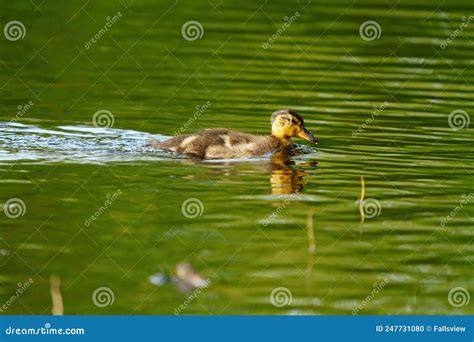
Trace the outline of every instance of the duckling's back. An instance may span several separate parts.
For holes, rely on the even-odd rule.
[[[214,159],[248,157],[260,155],[280,147],[279,140],[272,136],[261,136],[244,133],[223,128],[214,128],[210,129],[205,129],[193,134],[174,137],[163,142],[156,143],[152,143],[151,146],[162,149],[170,150],[175,152],[193,155],[202,158]]]

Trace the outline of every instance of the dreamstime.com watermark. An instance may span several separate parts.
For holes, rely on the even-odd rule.
[[[369,295],[367,295],[363,301],[356,306],[355,305],[352,309],[352,315],[356,315],[360,312],[359,311],[363,309],[374,299],[377,294],[389,284],[389,281],[386,277],[385,279],[373,285],[373,288]]]
[[[34,106],[34,102],[30,100],[29,102],[24,105],[18,105],[17,108],[17,112],[15,113],[15,117],[10,120],[10,123],[14,123],[16,122],[23,117],[23,115],[27,112]]]
[[[85,49],[89,49],[97,42],[98,42],[105,33],[122,17],[122,14],[119,10],[116,14],[111,17],[109,16],[106,17],[106,22],[102,28],[88,41],[87,40],[84,44]]]
[[[7,40],[12,41],[16,41],[22,39],[26,36],[26,28],[24,24],[20,21],[16,20],[15,20],[8,22],[4,27],[4,35]]]
[[[262,44],[263,49],[266,49],[278,39],[300,16],[300,14],[297,10],[293,15],[289,17],[287,16],[284,17],[284,22],[280,28],[266,41],[262,43]]]
[[[96,111],[93,115],[92,122],[94,127],[99,128],[112,128],[115,122],[115,118],[112,112],[108,110],[104,109],[103,109]]]
[[[464,207],[466,205],[474,200],[474,193],[473,193],[466,194],[461,195],[462,199],[458,202],[460,203],[446,216],[440,219],[440,225],[441,227],[445,227],[447,223],[453,219]]]
[[[285,199],[281,205],[275,210],[265,219],[263,220],[262,224],[263,226],[267,226],[276,218],[280,215],[280,214],[286,207],[289,203],[296,199],[296,197],[301,193],[297,190],[293,193],[285,196]]]
[[[364,214],[364,218],[370,219],[375,217],[380,216],[380,215],[382,211],[382,206],[381,204],[377,199],[373,198],[368,198],[363,200],[362,207]],[[359,204],[360,200],[357,200],[358,204]]]
[[[468,305],[470,301],[470,296],[469,292],[466,288],[460,287],[455,287],[450,290],[448,294],[448,301],[450,305],[457,308]]]
[[[366,41],[370,41],[381,38],[380,37],[382,32],[381,26],[376,21],[370,20],[371,21],[366,21],[361,24],[359,28],[359,34],[362,39]]]
[[[458,28],[446,39],[441,42],[440,44],[440,48],[444,50],[449,44],[457,38],[472,21],[474,21],[474,16],[473,16],[466,17],[462,17],[462,22]]]
[[[450,128],[454,131],[457,131],[461,129],[468,128],[470,123],[470,118],[469,114],[465,111],[460,109],[459,109],[452,111],[448,116],[448,124]]]
[[[174,315],[180,315],[180,313],[188,307],[197,297],[202,291],[204,289],[210,286],[211,282],[211,281],[208,277],[199,287],[194,290],[192,294],[190,294],[187,298],[179,307],[175,308],[174,313]]]
[[[95,289],[92,295],[92,301],[94,305],[101,308],[112,305],[114,303],[115,299],[115,295],[112,289],[108,287],[100,287],[96,289]]]
[[[24,293],[34,282],[33,278],[29,278],[27,282],[21,283],[21,282],[17,284],[17,289],[13,295],[9,297],[5,303],[0,307],[0,312],[4,312],[6,310]]]
[[[45,323],[44,327],[36,328],[17,328],[10,326],[5,329],[5,334],[8,335],[85,335],[85,328],[52,328],[50,323]]]
[[[108,195],[107,198],[102,206],[98,208],[96,212],[84,221],[84,226],[88,227],[99,217],[100,217],[105,210],[113,204],[113,203],[122,193],[121,189],[119,189],[111,195]]]
[[[26,211],[26,205],[24,201],[22,199],[18,198],[9,198],[3,205],[3,210],[5,215],[9,218],[15,219],[25,215]]]
[[[273,289],[270,295],[270,303],[274,306],[280,308],[282,307],[291,305],[293,297],[291,292],[288,288],[284,287],[278,287]]]
[[[188,41],[194,41],[202,38],[204,33],[204,29],[201,23],[197,21],[193,20],[189,21],[188,21],[182,25],[181,33],[183,38]]]
[[[187,120],[185,124],[182,125],[179,129],[174,132],[174,135],[177,136],[182,135],[194,122],[198,120],[201,116],[212,104],[209,100],[204,104],[202,106],[198,105],[195,107],[195,111],[192,116]]]
[[[192,219],[203,215],[204,210],[204,206],[202,202],[197,198],[189,198],[182,202],[181,210],[182,214],[187,218],[188,218]]]
[[[375,119],[377,117],[383,112],[390,103],[386,101],[379,106],[375,106],[373,111],[372,112],[370,117],[365,120],[365,122],[352,132],[352,138],[356,138],[358,134],[362,133]]]

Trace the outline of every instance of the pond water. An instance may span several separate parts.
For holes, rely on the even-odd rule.
[[[175,314],[178,307],[181,314],[473,314],[473,261],[473,131],[469,121],[474,110],[473,95],[474,26],[469,16],[474,13],[473,1],[442,2],[422,1],[330,1],[326,2],[176,1],[127,0],[121,2],[59,3],[10,2],[2,4],[2,25],[17,19],[25,25],[25,36],[19,40],[0,39],[0,170],[1,174],[0,257],[2,267],[0,297],[3,314],[50,314],[52,306],[51,278],[59,280],[65,314]],[[300,141],[293,156],[278,154],[240,160],[199,161],[149,149],[146,141],[211,127],[226,127],[253,133],[269,133],[269,114],[284,107],[296,109],[319,140],[317,148]],[[184,260],[208,283],[206,287],[185,291],[170,280]],[[181,29],[191,20],[199,37]]]

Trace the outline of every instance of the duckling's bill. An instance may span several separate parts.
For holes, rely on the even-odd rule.
[[[315,144],[319,143],[318,142],[318,140],[310,131],[305,128],[303,128],[298,134],[297,132],[297,136],[301,138],[311,142]]]

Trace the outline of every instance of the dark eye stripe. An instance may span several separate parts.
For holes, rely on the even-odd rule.
[[[291,124],[300,125],[302,124],[299,120],[293,117],[283,116],[281,116],[281,120],[284,120],[290,122]]]

